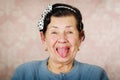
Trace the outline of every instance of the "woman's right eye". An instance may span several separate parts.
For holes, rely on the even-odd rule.
[[[57,34],[57,32],[51,32],[51,34]]]

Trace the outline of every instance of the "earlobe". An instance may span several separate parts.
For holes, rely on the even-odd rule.
[[[80,42],[84,41],[84,36],[81,36],[80,38]]]
[[[42,31],[41,33],[40,31],[40,34],[41,40],[44,45],[45,42],[45,36]]]

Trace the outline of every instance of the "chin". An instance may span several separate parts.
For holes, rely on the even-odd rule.
[[[63,63],[70,62],[74,60],[75,59],[73,59],[69,57],[65,57],[65,58],[60,57],[56,59],[58,60],[56,61]]]

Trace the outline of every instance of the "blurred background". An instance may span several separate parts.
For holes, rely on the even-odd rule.
[[[81,12],[83,16],[83,20],[85,33],[86,37],[81,46],[76,58],[78,60],[81,62],[98,65],[105,69],[110,79],[111,80],[120,80],[120,0],[0,0],[0,80],[10,80],[11,77],[16,67],[17,67],[21,64],[29,61],[46,59],[49,55],[48,53],[44,51],[44,47],[42,43],[40,38],[39,33],[37,26],[38,21],[43,11],[47,6],[50,3],[66,3],[74,6],[78,8]]]

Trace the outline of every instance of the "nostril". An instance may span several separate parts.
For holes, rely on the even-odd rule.
[[[69,41],[66,39],[60,39],[59,38],[58,43],[67,43]]]

